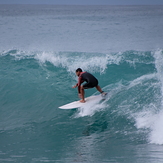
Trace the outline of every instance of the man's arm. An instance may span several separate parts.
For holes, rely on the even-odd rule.
[[[72,87],[74,88],[78,87],[78,92],[80,97],[80,88],[81,84],[85,81],[83,81],[81,75],[78,79],[78,83]]]
[[[78,84],[77,82],[78,90],[79,95],[80,93],[80,89],[81,85],[84,81],[83,82],[81,75],[78,79]]]

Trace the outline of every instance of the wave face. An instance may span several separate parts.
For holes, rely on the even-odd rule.
[[[0,10],[1,29],[0,48],[0,139],[1,144],[0,149],[0,162],[7,162],[89,162],[144,163],[155,162],[162,163],[163,158],[163,71],[162,28],[162,6],[79,6],[56,6],[18,5],[14,6],[10,5],[1,5]],[[72,89],[72,86],[78,81],[74,71],[79,67],[93,74],[99,80],[99,84],[103,90],[108,92],[108,96],[106,100],[94,105],[86,105],[85,107],[71,110],[62,110],[57,107],[73,101],[78,100],[77,89]],[[98,93],[95,88],[84,91],[86,96],[90,96]]]

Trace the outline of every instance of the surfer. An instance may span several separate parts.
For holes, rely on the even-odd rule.
[[[91,74],[85,71],[84,73],[81,68],[79,68],[76,70],[76,74],[79,78],[78,79],[78,83],[72,87],[74,88],[78,87],[78,89],[79,97],[81,98],[80,102],[84,103],[85,101],[84,94],[84,92],[85,94],[84,89],[88,89],[91,88],[96,87],[96,88],[104,97],[106,94],[108,94],[103,91],[102,90],[98,84],[98,80]],[[85,84],[81,85],[83,82],[87,82]]]

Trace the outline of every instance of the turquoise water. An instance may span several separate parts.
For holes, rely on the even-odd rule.
[[[162,27],[162,20],[162,6],[113,6],[27,6],[12,6],[1,5],[0,10],[1,27],[0,50],[0,125],[0,162],[7,162],[87,162],[146,163],[163,162],[163,74]],[[62,110],[57,107],[78,99],[77,90],[71,87],[78,81],[74,71],[79,67],[93,74],[98,78],[100,86],[109,93],[108,98],[101,103],[91,106],[87,105],[83,108],[68,110]],[[97,93],[95,89],[86,90],[86,97]]]

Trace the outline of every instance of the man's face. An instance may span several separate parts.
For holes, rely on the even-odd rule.
[[[79,76],[80,75],[80,71],[79,71],[75,73],[77,74],[75,75]]]

